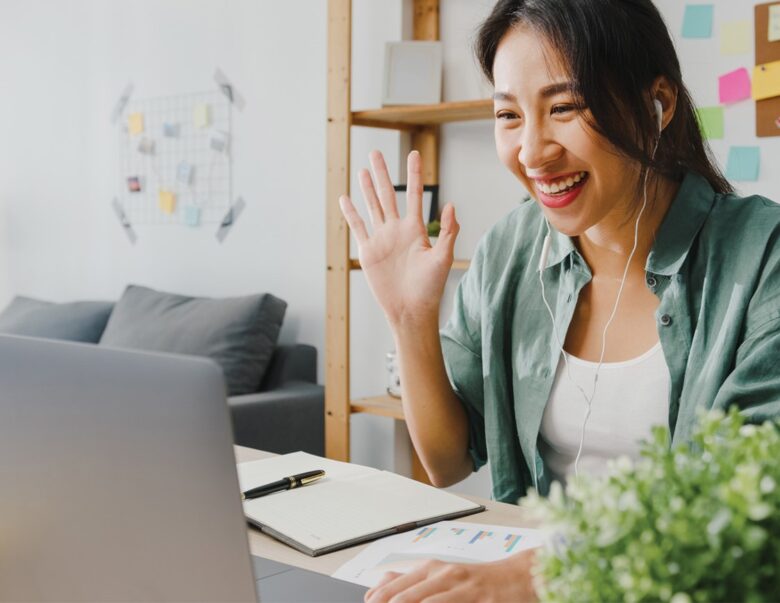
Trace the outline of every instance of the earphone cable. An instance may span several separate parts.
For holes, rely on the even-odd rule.
[[[563,357],[568,379],[582,394],[586,404],[586,408],[582,426],[578,450],[574,463],[575,476],[579,478],[579,462],[582,454],[587,423],[591,413],[592,403],[595,396],[599,373],[604,363],[607,333],[616,315],[625,285],[632,260],[638,247],[638,235],[640,222],[647,205],[647,189],[649,169],[647,169],[644,176],[643,189],[643,203],[636,220],[634,231],[634,243],[625,267],[613,309],[602,334],[602,343],[600,357],[593,380],[593,385],[590,397],[586,394],[584,389],[572,378],[567,354],[558,334],[553,313],[546,299],[544,280],[542,276],[544,267],[540,265],[539,278],[543,302],[552,322],[552,329],[558,346],[559,352]],[[660,142],[660,134],[655,143],[651,157],[654,158]],[[549,222],[545,219],[547,227],[547,238],[552,234]],[[536,483],[537,479],[535,462],[534,465],[534,478]]]

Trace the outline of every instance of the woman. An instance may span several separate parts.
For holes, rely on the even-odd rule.
[[[452,206],[444,207],[439,242],[431,249],[421,217],[420,158],[414,151],[408,158],[408,217],[398,217],[391,182],[380,154],[370,156],[376,184],[365,169],[359,179],[374,229],[370,236],[349,198],[341,197],[341,208],[358,242],[360,260],[369,283],[392,328],[399,353],[404,411],[416,450],[435,486],[457,483],[490,459],[495,499],[515,503],[531,486],[546,494],[553,479],[564,481],[576,473],[601,473],[610,457],[638,455],[639,443],[655,424],[669,425],[672,443],[687,442],[699,408],[726,408],[736,403],[751,422],[780,416],[780,285],[780,206],[762,198],[739,199],[708,155],[667,29],[651,0],[500,0],[479,31],[477,53],[485,74],[495,86],[495,135],[499,158],[533,196],[485,235],[457,292],[453,316],[439,335],[438,309],[459,229]],[[368,601],[513,601],[533,598],[530,574],[533,553],[522,553],[503,562],[481,565],[430,563],[406,575],[390,574],[366,596]]]

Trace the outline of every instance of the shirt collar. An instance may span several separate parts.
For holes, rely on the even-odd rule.
[[[656,239],[647,261],[646,270],[655,274],[669,276],[678,272],[686,259],[695,238],[710,213],[715,200],[715,192],[705,178],[690,171],[685,177],[656,235]]]
[[[545,270],[550,267],[560,263],[573,252],[576,252],[576,248],[571,238],[561,233],[555,229],[551,227],[550,232],[551,241],[546,263],[544,267]],[[543,230],[543,237],[546,233],[546,230]]]
[[[656,235],[656,239],[647,261],[646,270],[655,274],[668,276],[677,273],[685,260],[692,245],[694,239],[710,212],[715,198],[714,191],[706,179],[690,171],[685,177]],[[545,269],[560,263],[572,253],[577,251],[571,238],[551,228],[551,242]]]

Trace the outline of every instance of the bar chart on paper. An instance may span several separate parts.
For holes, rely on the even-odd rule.
[[[452,521],[444,521],[436,524],[382,539],[373,543],[334,573],[334,577],[367,586],[377,584],[385,572],[407,573],[422,562],[433,559],[456,563],[475,563],[496,561],[526,549],[541,545],[541,535],[538,530]]]

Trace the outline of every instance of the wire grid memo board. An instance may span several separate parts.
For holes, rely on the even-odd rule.
[[[231,206],[232,192],[232,165],[230,153],[231,133],[231,103],[220,91],[184,94],[153,98],[130,100],[122,113],[118,137],[119,151],[119,203],[132,224],[168,225],[177,224],[196,227],[202,224],[220,223]]]

